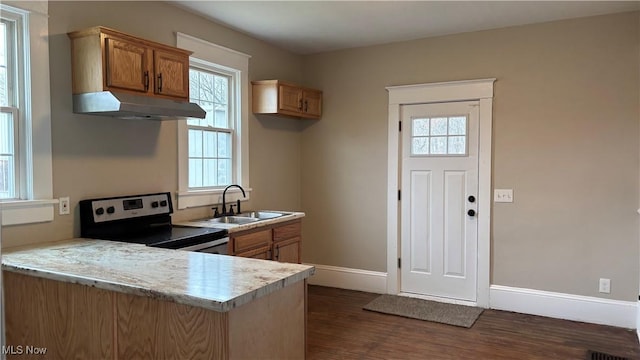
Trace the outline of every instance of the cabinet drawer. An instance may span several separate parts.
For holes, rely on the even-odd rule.
[[[267,260],[271,260],[271,248],[267,246],[265,247],[261,247],[256,249],[250,250],[244,252],[238,253],[235,256],[241,257],[252,258]]]
[[[273,228],[273,241],[279,241],[292,238],[297,237],[301,235],[301,223],[302,222],[298,221],[287,225]]]
[[[236,253],[263,246],[270,246],[272,237],[271,229],[266,229],[268,230],[264,230],[234,237],[234,243],[233,247],[234,253]]]

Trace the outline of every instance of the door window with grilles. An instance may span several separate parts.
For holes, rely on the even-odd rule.
[[[189,188],[196,189],[212,188],[225,186],[233,183],[233,148],[234,132],[232,115],[233,88],[230,76],[218,73],[201,68],[191,67],[190,72],[190,101],[199,104],[206,112],[206,117],[202,119],[188,119],[188,152],[189,156],[188,169]]]
[[[454,115],[456,116],[442,116],[426,118],[411,118],[411,155],[416,156],[462,156],[467,155],[467,116]]]

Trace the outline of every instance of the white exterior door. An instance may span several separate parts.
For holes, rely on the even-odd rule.
[[[476,302],[477,262],[477,237],[478,227],[477,218],[478,200],[487,201],[487,199],[478,199],[478,147],[479,103],[476,101],[413,105],[401,106],[402,135],[401,184],[401,247],[400,292]]]

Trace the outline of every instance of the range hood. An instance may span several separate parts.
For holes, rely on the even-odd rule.
[[[109,91],[78,94],[73,94],[73,113],[106,116],[127,119],[173,120],[178,119],[183,119],[188,117],[197,118],[205,118],[206,112],[198,105],[194,103],[182,102],[167,99]]]

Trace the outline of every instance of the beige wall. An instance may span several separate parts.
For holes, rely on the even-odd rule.
[[[54,197],[70,196],[72,216],[55,216],[54,222],[34,225],[3,227],[3,247],[27,243],[57,240],[79,236],[78,201],[85,198],[163,191],[177,192],[177,122],[131,121],[101,117],[72,114],[70,48],[67,32],[97,25],[107,26],[145,38],[172,45],[176,44],[175,31],[183,32],[251,55],[249,80],[277,78],[299,81],[301,76],[301,58],[162,2],[62,2],[54,1],[49,3],[50,53]],[[275,118],[257,118],[250,114],[250,169],[252,193],[251,207],[299,210],[300,206],[300,122]],[[176,212],[174,219],[202,217],[211,214],[208,207]]]
[[[493,148],[493,187],[514,189],[515,203],[493,205],[491,282],[494,284],[632,301],[638,294],[638,235],[639,111],[639,21],[637,13],[621,14],[478,32],[326,53],[304,57],[305,84],[324,90],[324,114],[322,120],[305,128],[302,137],[302,205],[308,216],[305,220],[303,258],[306,262],[386,272],[387,93],[384,86],[495,77]],[[611,279],[611,295],[598,294],[599,277]]]
[[[118,194],[177,190],[176,122],[139,122],[72,114],[71,110],[70,51],[66,32],[100,24],[163,43],[174,44],[176,30],[250,54],[250,79],[281,78],[324,90],[324,115],[320,122],[250,116],[250,164],[252,195],[251,207],[305,210],[303,260],[307,262],[386,272],[386,185],[387,93],[384,86],[495,77],[493,180],[495,188],[514,188],[515,203],[493,206],[492,251],[492,284],[496,284],[634,301],[639,291],[638,231],[639,115],[639,14],[621,14],[442,37],[299,57],[161,2],[53,2],[49,3],[52,110],[54,197],[71,196],[73,216],[57,216],[52,223],[2,228],[3,246],[68,238],[79,234],[77,203],[80,199]],[[208,215],[208,207],[176,212],[177,220]],[[597,294],[598,277],[612,278],[612,295]]]

